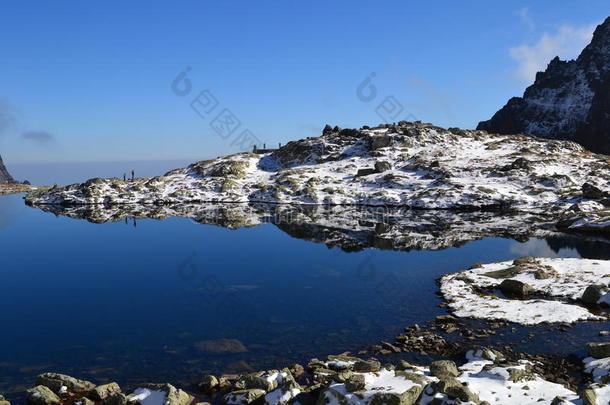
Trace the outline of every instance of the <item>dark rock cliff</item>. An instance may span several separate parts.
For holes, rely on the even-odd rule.
[[[594,152],[610,154],[610,17],[596,29],[592,40],[576,60],[563,61],[556,57],[549,64],[546,71],[537,73],[534,84],[525,90],[523,97],[514,97],[488,121],[480,122],[477,128],[491,132],[505,134],[522,133],[547,138],[576,141]]]

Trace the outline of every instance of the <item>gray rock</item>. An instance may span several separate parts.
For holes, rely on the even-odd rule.
[[[353,374],[345,383],[346,389],[350,392],[362,391],[365,387],[365,376],[361,374]]]
[[[509,279],[505,279],[499,286],[499,288],[503,294],[520,298],[525,297],[533,293],[534,289],[528,284],[517,280]]]
[[[378,173],[382,173],[386,171],[388,171],[392,169],[392,165],[388,162],[384,161],[379,161],[375,163],[374,167],[376,172]]]
[[[376,170],[371,168],[366,168],[362,169],[359,169],[357,172],[356,177],[366,176],[376,173]]]
[[[115,393],[109,396],[100,403],[103,405],[126,405],[128,401],[128,400],[127,396],[122,393]]]
[[[430,363],[430,373],[435,376],[440,378],[441,377],[455,377],[459,376],[459,372],[455,363],[455,362],[448,360],[441,360]]]
[[[78,394],[88,392],[95,388],[95,384],[85,380],[80,380],[66,375],[55,373],[44,373],[36,377],[36,385],[46,386],[54,392],[59,393],[60,389],[65,386],[69,393]]]
[[[249,404],[264,396],[265,395],[265,391],[258,389],[250,389],[248,390],[240,390],[231,392],[227,394],[223,397],[223,402],[228,405],[244,405]]]
[[[595,186],[589,183],[584,183],[581,188],[583,196],[583,197],[593,199],[600,199],[606,196],[605,195],[605,194],[602,190]]]
[[[587,349],[589,356],[599,359],[603,358],[610,357],[610,342],[605,342],[601,343],[587,343]]]
[[[458,399],[463,402],[471,402],[475,404],[479,404],[479,399],[478,395],[474,393],[465,385],[456,379],[451,377],[443,377],[439,382],[431,384],[436,393],[437,392],[443,393],[452,399]]]
[[[235,387],[240,390],[260,389],[266,392],[269,392],[276,389],[278,385],[276,381],[267,379],[265,373],[254,373],[241,376],[235,384]]]
[[[209,392],[216,388],[219,385],[219,381],[215,376],[211,375],[205,375],[198,384],[199,388],[205,392]]]
[[[353,371],[358,372],[377,372],[381,370],[381,366],[380,362],[374,359],[369,359],[371,360],[363,361],[365,360],[360,360],[354,364],[353,369]]]
[[[177,388],[170,384],[146,384],[139,387],[143,388],[147,388],[151,390],[165,391],[167,397],[165,405],[189,405],[194,398],[182,390]]]
[[[48,387],[43,385],[39,385],[31,389],[27,390],[27,395],[28,403],[32,405],[59,405],[61,402],[60,398]]]
[[[598,405],[596,393],[592,387],[585,387],[580,393],[580,397],[583,401],[583,405]]]
[[[112,383],[101,385],[96,387],[88,396],[90,398],[95,401],[103,401],[114,394],[121,393],[121,388],[117,383],[113,382]]]
[[[388,135],[379,135],[375,136],[370,137],[370,147],[372,150],[376,150],[382,148],[387,147],[391,145],[392,141],[391,137]]]
[[[602,285],[591,285],[586,288],[581,298],[582,303],[589,306],[595,306],[598,302],[601,297],[607,292],[607,287]]]

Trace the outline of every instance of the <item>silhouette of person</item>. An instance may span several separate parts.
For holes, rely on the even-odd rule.
[[[133,169],[131,172],[132,182],[134,180],[135,176],[135,172]]]

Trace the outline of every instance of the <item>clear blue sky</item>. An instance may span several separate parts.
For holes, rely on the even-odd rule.
[[[200,118],[188,103],[203,89],[209,89],[220,103],[214,113],[228,107],[241,122],[240,130],[247,129],[271,145],[318,134],[325,122],[351,128],[382,122],[374,108],[387,96],[393,95],[404,107],[403,114],[443,126],[475,127],[478,121],[489,118],[509,97],[521,94],[528,81],[528,66],[555,51],[573,57],[586,39],[591,26],[602,22],[610,13],[608,1],[461,1],[238,1],[116,1],[90,2],[4,1],[0,7],[0,153],[7,162],[102,161],[173,159],[199,159],[238,151],[231,143],[235,134],[225,141],[209,127],[212,117]],[[170,90],[173,78],[188,65],[193,93],[180,98]],[[357,86],[373,71],[377,97],[368,103],[356,97]]]

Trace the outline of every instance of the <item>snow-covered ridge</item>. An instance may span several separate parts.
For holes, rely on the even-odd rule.
[[[610,158],[588,152],[573,142],[552,141],[515,135],[493,135],[483,131],[447,130],[427,124],[402,122],[397,125],[385,125],[374,128],[327,131],[323,136],[291,142],[273,153],[261,155],[250,153],[238,154],[195,163],[184,169],[178,169],[159,177],[123,181],[119,179],[92,179],[84,183],[35,192],[26,196],[26,202],[33,205],[54,204],[67,206],[136,204],[157,205],[215,202],[231,203],[258,202],[318,205],[354,205],[397,206],[428,209],[474,210],[504,210],[545,213],[557,216],[577,202],[591,199],[583,196],[582,187],[586,183],[602,190],[603,196],[610,191]]]

